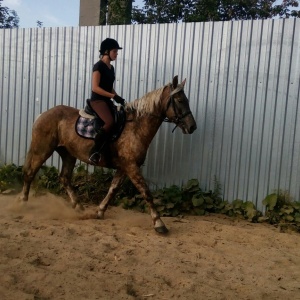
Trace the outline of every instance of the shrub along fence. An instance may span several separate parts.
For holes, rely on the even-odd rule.
[[[203,191],[200,187],[197,179],[191,179],[181,187],[174,185],[167,188],[159,189],[153,192],[155,205],[161,216],[168,216],[182,218],[186,215],[197,215],[201,216],[213,213],[225,214],[231,217],[245,219],[251,222],[266,222],[276,225],[283,231],[290,230],[300,232],[300,202],[292,201],[289,194],[281,192],[268,195],[263,201],[266,211],[264,215],[255,206],[252,202],[236,199],[230,203],[222,200],[220,184],[215,180],[214,185],[214,189],[210,191]],[[73,180],[73,184],[82,204],[98,204],[105,196],[107,192],[113,176],[113,172],[99,168],[93,173],[88,172],[82,164],[75,169]],[[128,179],[123,185],[113,202],[112,205],[121,205],[126,209],[133,209],[143,212],[148,212],[148,205]],[[59,174],[58,170],[54,167],[42,167],[37,176],[33,186],[37,194],[47,189],[53,193],[68,197],[58,180]],[[22,172],[21,168],[14,165],[7,165],[0,168],[0,192],[9,193],[19,192],[22,184]]]

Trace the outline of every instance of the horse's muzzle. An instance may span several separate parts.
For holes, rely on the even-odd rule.
[[[185,118],[185,121],[182,127],[183,132],[186,134],[192,134],[197,128],[197,126],[194,118],[192,114],[191,114]]]
[[[196,123],[189,128],[189,132],[187,133],[192,134],[197,128],[197,127]]]
[[[180,124],[178,125],[181,129],[184,134],[192,134],[197,128],[197,127],[196,123],[194,123],[190,125],[186,124]]]

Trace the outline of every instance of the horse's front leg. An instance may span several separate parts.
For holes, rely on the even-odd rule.
[[[153,201],[153,197],[145,180],[141,173],[140,168],[137,166],[132,166],[127,169],[127,174],[133,183],[147,202],[149,206],[152,219],[154,225],[154,229],[159,233],[164,234],[168,232],[168,230],[165,225],[161,219],[159,214],[155,208]]]
[[[104,214],[108,206],[110,201],[115,195],[119,188],[123,182],[126,176],[123,171],[117,170],[114,176],[110,187],[108,192],[106,196],[100,203],[98,213],[98,217],[99,219],[103,219],[104,218]]]

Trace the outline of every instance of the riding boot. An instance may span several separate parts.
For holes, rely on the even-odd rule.
[[[101,159],[101,151],[103,148],[108,138],[108,136],[104,129],[102,128],[103,129],[99,130],[94,139],[95,144],[94,145],[91,149],[89,155],[89,161],[94,165],[98,165]]]

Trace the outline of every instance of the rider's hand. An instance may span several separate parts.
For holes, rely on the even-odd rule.
[[[124,106],[125,102],[125,99],[124,99],[118,95],[116,94],[113,98],[116,102]]]

